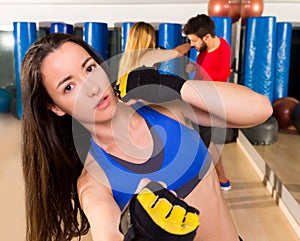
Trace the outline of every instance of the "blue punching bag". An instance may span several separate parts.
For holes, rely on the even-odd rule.
[[[245,36],[244,64],[244,85],[255,91],[268,97],[271,103],[273,102],[274,96],[275,63],[276,49],[276,18],[271,16],[264,16],[262,17],[249,17],[246,19]]]
[[[158,46],[167,49],[172,49],[181,44],[182,44],[182,26],[181,24],[171,23],[160,23],[159,26],[158,42]],[[184,69],[184,65],[180,63],[183,62],[178,58],[176,59],[170,60],[162,63],[159,69],[161,72],[171,74],[178,74],[176,75],[182,76]]]
[[[292,35],[292,24],[288,22],[278,22],[277,25],[276,51],[275,74],[274,99],[275,100],[283,97],[287,97],[288,95],[288,86],[289,78],[290,60],[291,43]]]
[[[216,33],[216,36],[221,37],[225,39],[230,46],[231,44],[232,26],[232,18],[230,17],[212,16],[211,17],[213,21],[214,21]]]
[[[216,36],[224,38],[229,45],[231,45],[232,26],[232,19],[231,17],[213,16],[212,15],[212,20],[214,21],[216,33]]]
[[[122,22],[121,31],[121,48],[122,52],[124,52],[126,44],[127,38],[129,34],[130,29],[134,23],[135,22],[124,22],[123,24]]]
[[[193,47],[193,48],[190,49],[189,56],[189,61],[193,63],[196,63],[196,59],[197,59],[199,53],[197,49]],[[188,75],[188,77],[191,81],[192,80],[194,79],[195,71],[194,71]]]
[[[14,46],[14,60],[15,64],[16,82],[16,102],[13,102],[16,104],[15,109],[17,113],[16,112],[16,117],[21,118],[23,113],[22,108],[22,101],[21,92],[20,79],[21,67],[23,59],[28,49],[32,44],[34,42],[37,40],[37,30],[36,23],[32,22],[15,22],[13,23],[14,31],[13,29],[15,43]]]
[[[11,96],[8,90],[4,88],[0,88],[0,112],[3,113],[1,112],[5,113],[10,111],[11,97]]]
[[[93,22],[85,22],[83,26],[83,37],[84,41],[88,43],[96,52],[104,58],[104,60],[108,59],[108,27],[107,23]]]
[[[73,34],[74,32],[74,30],[73,25],[65,23],[59,22],[52,22],[50,25],[50,33],[60,33]]]

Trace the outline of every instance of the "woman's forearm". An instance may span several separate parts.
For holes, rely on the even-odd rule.
[[[190,49],[191,47],[189,43],[184,43],[180,45],[179,45],[173,49],[176,50],[178,53],[178,57],[182,56],[187,53]]]

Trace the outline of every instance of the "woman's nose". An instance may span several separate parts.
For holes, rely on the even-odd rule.
[[[88,83],[87,89],[87,93],[88,97],[92,97],[99,94],[100,89],[97,85],[90,83],[89,85]]]

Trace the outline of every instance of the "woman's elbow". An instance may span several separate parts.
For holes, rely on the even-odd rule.
[[[260,95],[259,99],[258,97],[258,102],[256,106],[256,112],[254,116],[256,116],[257,125],[258,124],[260,124],[264,122],[269,118],[272,116],[273,112],[273,108],[270,101],[268,97],[263,95]]]
[[[273,108],[271,103],[268,97],[267,96],[263,96],[262,105],[262,107],[264,111],[263,111],[265,115],[265,117],[266,119],[270,117],[273,113]]]
[[[239,123],[235,123],[241,128],[247,128],[255,126],[263,123],[266,121],[272,116],[273,110],[272,106],[268,98],[268,97],[265,96],[257,93],[252,100],[248,100],[248,108],[245,108],[242,114],[238,115],[240,119],[239,118]]]

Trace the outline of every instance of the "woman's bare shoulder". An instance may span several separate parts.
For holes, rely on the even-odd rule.
[[[77,181],[77,187],[79,195],[85,191],[87,189],[95,189],[93,188],[100,190],[100,189],[105,190],[111,192],[110,189],[109,182],[103,170],[92,157],[89,153],[86,159],[84,167]]]

